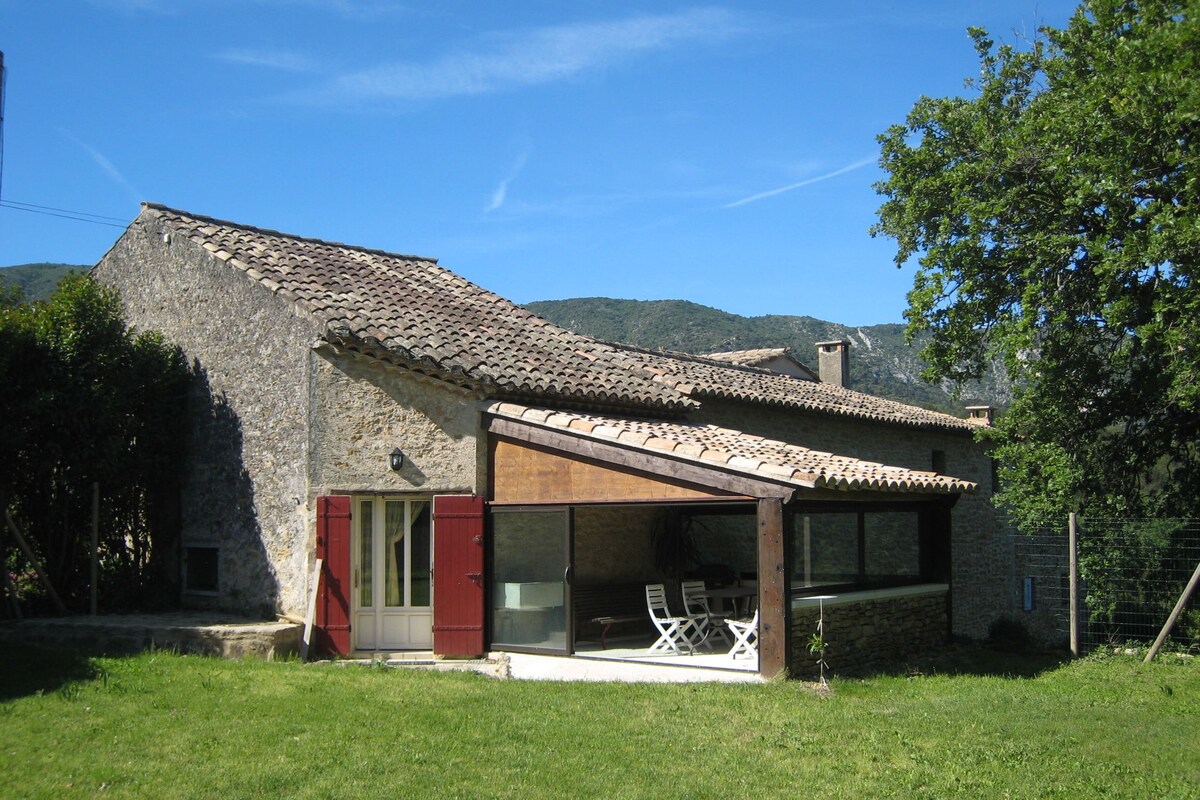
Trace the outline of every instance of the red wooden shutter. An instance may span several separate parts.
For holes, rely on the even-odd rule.
[[[346,655],[351,651],[350,625],[351,557],[351,533],[350,522],[351,498],[347,496],[319,496],[317,500],[317,534],[316,555],[323,560],[317,603],[315,644],[318,650],[327,654]]]
[[[448,656],[471,657],[485,653],[483,628],[484,608],[484,529],[483,498],[473,496],[435,496],[433,502],[434,546],[433,648],[435,653]]]

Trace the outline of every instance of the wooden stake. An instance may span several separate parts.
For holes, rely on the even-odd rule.
[[[5,508],[4,513],[7,524],[17,543],[33,568],[40,581],[46,589],[53,603],[61,614],[68,613],[65,606],[49,580],[31,549],[17,527],[9,511]]]
[[[1200,581],[1200,562],[1198,562],[1193,574],[1170,615],[1148,653],[1144,659],[1144,663],[1148,663],[1154,658],[1169,634]]]
[[[301,646],[300,658],[302,662],[307,662],[318,597],[318,592],[322,566],[322,558],[316,558],[312,581]]]
[[[0,571],[3,575],[3,579],[6,595],[10,601],[15,618],[19,620],[23,618],[15,586],[13,583],[9,572],[5,565],[7,563],[6,556],[5,540],[3,534],[3,528],[0,528]]]

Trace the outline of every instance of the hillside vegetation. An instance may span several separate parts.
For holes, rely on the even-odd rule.
[[[68,275],[86,272],[89,266],[54,263],[32,263],[0,268],[0,288],[7,286],[15,286],[19,288],[25,301],[45,300],[49,298],[61,280]]]
[[[915,346],[905,344],[903,324],[884,324],[854,328],[806,316],[775,315],[745,317],[683,300],[640,301],[605,298],[579,298],[531,302],[524,307],[563,327],[597,338],[653,349],[674,350],[697,354],[759,348],[788,347],[798,360],[816,369],[816,342],[845,338],[851,341],[851,387],[864,392],[961,415],[965,405],[984,404],[1002,407],[1011,399],[1008,383],[991,374],[986,381],[966,387],[958,398],[953,397],[949,384],[929,385],[918,377],[923,367]]]

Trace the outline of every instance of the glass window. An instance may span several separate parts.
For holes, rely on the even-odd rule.
[[[365,501],[359,504],[359,532],[360,536],[359,559],[359,607],[373,607],[373,601],[373,501]]]
[[[893,580],[920,576],[920,555],[917,514],[908,512],[865,513],[865,555],[866,579],[871,580]]]
[[[834,513],[797,513],[794,518],[793,561],[793,588],[798,589],[825,586],[865,585],[913,582],[921,578],[921,543],[917,509],[897,511],[854,511]]]
[[[185,555],[185,588],[187,592],[208,593],[216,593],[219,588],[219,549],[215,547],[197,547],[191,546],[186,548]]]
[[[404,501],[386,501],[385,506],[385,605],[390,607],[405,606],[404,587],[404,578],[406,571],[406,543],[405,529],[406,525]]]
[[[431,570],[430,502],[424,501],[415,501],[410,503],[411,524],[410,529],[412,571],[411,580],[411,598],[410,605],[414,607],[428,607],[431,603]]]
[[[796,565],[793,580],[798,587],[806,587],[852,583],[858,580],[859,564],[858,517],[856,513],[797,515],[794,554]]]

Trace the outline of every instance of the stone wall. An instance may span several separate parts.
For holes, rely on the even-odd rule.
[[[185,237],[168,235],[152,221],[135,223],[98,264],[93,274],[99,281],[120,290],[128,321],[139,329],[156,329],[184,351],[192,371],[184,482],[181,501],[181,546],[219,547],[219,590],[215,595],[184,594],[185,605],[263,615],[304,612],[310,519],[307,469],[307,407],[310,348],[319,331],[318,324],[239,271],[222,262]]]
[[[654,582],[662,579],[655,566],[655,533],[662,529],[665,509],[661,507],[645,506],[606,507],[594,506],[583,506],[575,508],[575,581],[581,585],[597,585],[636,582]]]
[[[474,492],[481,484],[486,455],[479,433],[482,401],[459,389],[433,382],[358,354],[338,352],[327,346],[314,350],[310,403],[310,464],[314,496],[330,493],[372,493],[419,492],[428,494]],[[404,455],[403,467],[395,472],[389,466],[389,455],[397,447]]]
[[[991,459],[969,433],[940,432],[794,410],[770,408],[708,398],[695,416],[696,421],[716,424],[816,449],[892,465],[924,470],[931,470],[934,450],[945,454],[943,473],[979,484],[978,493],[961,496],[952,513],[951,574],[951,617],[954,634],[978,638],[986,637],[992,621],[1014,615],[1014,533],[992,504]]]
[[[922,587],[895,591],[892,596],[881,596],[882,592],[866,592],[862,601],[846,598],[826,602],[824,610],[827,674],[852,674],[891,664],[901,663],[905,658],[944,646],[948,637],[947,598],[946,586],[936,588]],[[822,611],[816,602],[809,600],[794,602],[792,616],[792,651],[790,673],[794,678],[811,679],[819,675],[815,656],[808,651],[808,645]]]

